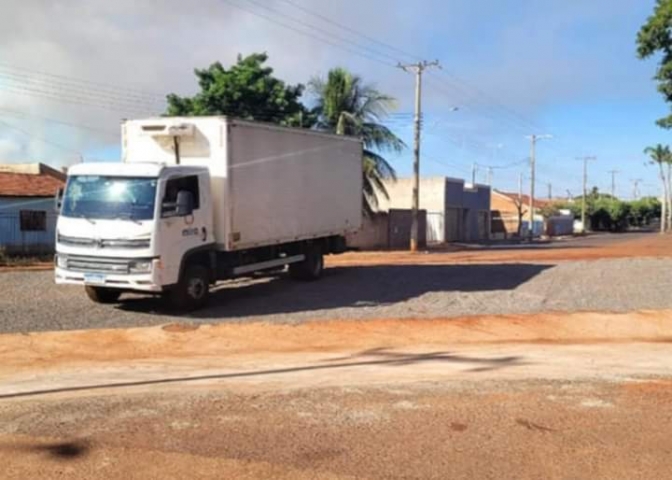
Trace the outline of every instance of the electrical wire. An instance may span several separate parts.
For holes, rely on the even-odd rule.
[[[21,128],[11,124],[3,120],[0,120],[0,124],[6,127],[17,131],[27,136],[35,139],[43,143],[47,144],[65,151],[73,152],[81,157],[81,152],[72,148],[64,146],[46,139],[42,137],[37,136]]]

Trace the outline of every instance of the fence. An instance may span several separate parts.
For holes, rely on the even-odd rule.
[[[23,222],[19,211],[0,212],[0,248],[9,253],[32,254],[39,254],[50,253],[54,251],[55,236],[56,214],[49,212],[44,212],[44,222],[31,225],[27,228],[30,222],[24,217]]]

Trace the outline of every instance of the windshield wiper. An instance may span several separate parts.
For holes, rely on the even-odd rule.
[[[132,213],[128,212],[122,212],[124,213],[120,213],[116,214],[114,218],[117,219],[129,220],[139,225],[142,225],[142,222],[134,217]]]
[[[94,225],[97,223],[91,218],[85,215],[81,214],[77,215],[74,216],[77,218],[82,218]]]

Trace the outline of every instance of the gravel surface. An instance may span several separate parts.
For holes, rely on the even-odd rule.
[[[0,273],[0,332],[13,332],[142,326],[189,321],[197,323],[236,322],[258,320],[278,322],[297,322],[315,319],[420,318],[491,314],[530,313],[545,311],[625,311],[672,308],[672,259],[643,259],[633,258],[551,264],[497,264],[337,267],[329,269],[321,281],[313,283],[296,283],[284,277],[271,277],[231,282],[217,289],[208,308],[185,317],[177,316],[166,310],[157,298],[126,296],[118,306],[102,306],[91,303],[80,287],[55,286],[52,272],[22,272]]]
[[[337,479],[555,479],[625,480],[669,478],[669,453],[672,448],[670,404],[671,391],[669,382],[621,383],[527,382],[464,382],[457,386],[449,384],[382,385],[372,388],[326,389],[253,395],[225,391],[205,393],[191,387],[178,393],[139,394],[23,402],[0,405],[0,455],[5,479],[67,478],[71,479],[268,478],[292,480]]]

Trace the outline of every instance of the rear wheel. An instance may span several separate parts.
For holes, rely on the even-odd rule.
[[[110,304],[118,302],[122,292],[119,290],[101,287],[85,286],[85,291],[90,300],[96,303],[106,304]]]
[[[292,278],[304,281],[311,281],[319,279],[322,275],[324,267],[324,257],[319,247],[313,246],[304,251],[305,258],[303,261],[289,265],[289,273]]]
[[[203,307],[207,302],[209,295],[209,290],[210,282],[208,269],[200,265],[191,265],[185,270],[178,284],[172,289],[165,294],[172,306],[181,311],[192,311]]]

